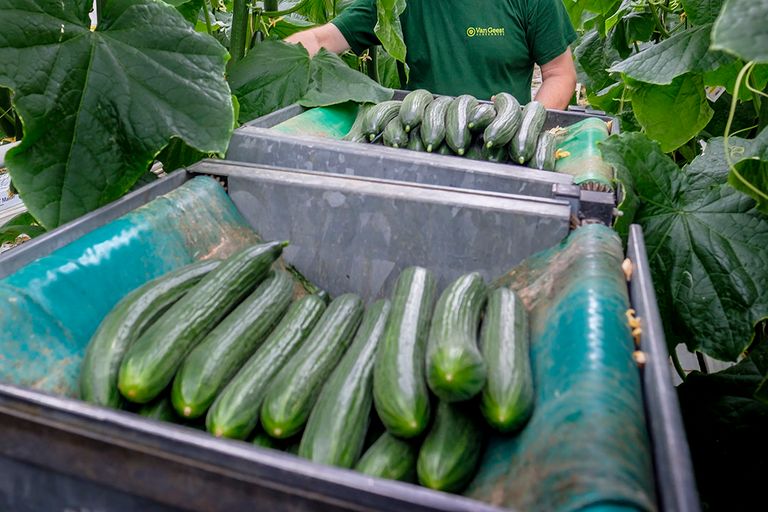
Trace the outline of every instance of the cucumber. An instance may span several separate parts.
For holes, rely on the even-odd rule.
[[[145,403],[156,397],[171,381],[184,358],[216,325],[226,315],[267,275],[273,262],[279,257],[286,242],[269,242],[248,247],[228,259],[207,275],[181,299],[177,302],[129,348],[121,364],[118,379],[118,387],[123,396],[134,402]]]
[[[507,162],[507,146],[495,146],[488,148],[483,142],[482,154],[482,158],[485,160],[496,163],[503,163]]]
[[[533,156],[540,133],[546,120],[547,112],[544,106],[540,102],[532,101],[525,106],[522,113],[522,118],[518,132],[512,140],[510,144],[509,152],[512,161],[522,165],[528,161]]]
[[[363,315],[363,305],[360,298],[353,294],[344,294],[333,300],[303,345],[271,382],[261,409],[261,423],[266,433],[275,438],[287,438],[299,432],[305,424],[321,390],[323,385],[343,354],[353,337]]]
[[[442,155],[451,156],[455,156],[455,154],[448,145],[448,144],[444,143],[440,145],[441,146],[437,149],[436,153]]]
[[[367,142],[368,140],[363,130],[364,120],[367,113],[373,106],[373,104],[365,103],[359,105],[357,115],[353,124],[349,132],[341,140],[356,142]]]
[[[528,161],[528,166],[536,169],[554,171],[556,162],[556,154],[558,141],[558,137],[549,131],[545,131],[540,134],[533,157]]]
[[[462,157],[471,142],[471,136],[468,125],[470,114],[477,104],[477,99],[470,95],[460,95],[453,100],[449,105],[446,111],[446,117],[445,124],[446,128],[445,141],[452,150]]]
[[[390,433],[406,438],[418,436],[427,426],[430,416],[429,394],[424,376],[424,353],[435,294],[435,280],[430,271],[420,267],[410,267],[403,270],[398,277],[392,296],[392,308],[375,361],[373,391],[375,408],[382,422]]]
[[[396,148],[406,147],[409,141],[409,137],[402,124],[399,117],[395,117],[385,127],[383,134],[384,145]]]
[[[415,483],[416,479],[416,468],[418,453],[418,446],[411,441],[404,440],[384,432],[363,455],[355,466],[355,470],[370,476]]]
[[[178,423],[180,420],[176,413],[170,398],[166,393],[153,401],[142,405],[137,412],[141,416],[159,421]]]
[[[483,132],[488,125],[496,118],[496,110],[493,104],[489,103],[478,103],[472,110],[469,117],[468,127],[470,131],[479,133]]]
[[[261,430],[258,430],[256,434],[252,437],[251,443],[256,446],[277,450],[281,450],[280,442],[274,439]]]
[[[427,381],[430,388],[441,400],[448,402],[468,400],[481,391],[486,381],[486,365],[477,346],[477,336],[481,312],[487,296],[486,285],[479,273],[474,272],[460,277],[448,286],[441,295],[436,304],[432,320],[426,354],[426,365]]]
[[[481,136],[477,136],[466,152],[464,156],[469,159],[476,160],[485,160],[484,155],[484,146],[483,141]]]
[[[221,390],[264,340],[291,302],[294,284],[293,280],[287,273],[277,270],[205,337],[203,341],[195,347],[185,359],[175,377],[171,394],[174,407],[181,416],[187,418],[196,418],[204,414]]]
[[[445,137],[445,118],[446,110],[452,100],[450,97],[441,96],[434,99],[425,109],[421,127],[421,137],[427,152],[431,152],[439,147],[442,143]]]
[[[362,131],[368,137],[369,141],[373,141],[384,129],[390,121],[399,115],[400,104],[403,102],[395,100],[389,100],[375,105],[368,110],[363,121],[363,126]]]
[[[374,359],[391,308],[389,300],[384,299],[373,304],[365,314],[352,344],[323,388],[311,413],[301,440],[299,455],[313,461],[351,469],[360,456],[368,427],[372,403],[372,375]]]
[[[206,429],[218,437],[245,439],[259,423],[259,414],[263,400],[270,382],[303,342],[317,323],[326,308],[326,301],[319,294],[306,296],[292,304],[285,315],[262,345],[234,377],[215,400],[206,417]]]
[[[506,288],[498,288],[490,294],[485,312],[481,334],[481,350],[488,367],[487,381],[482,393],[481,410],[488,423],[496,429],[505,432],[519,429],[528,419],[532,413],[534,401],[534,388],[530,360],[529,335],[526,309],[519,297],[512,291]]]
[[[80,372],[80,397],[84,400],[98,405],[120,408],[123,401],[117,386],[119,369],[123,356],[134,341],[174,303],[202,279],[205,275],[220,265],[220,260],[210,260],[191,264],[170,272],[151,281],[131,292],[118,302],[102,321],[89,342]]]
[[[484,129],[483,136],[487,148],[491,148],[495,146],[504,146],[511,140],[517,132],[521,121],[522,115],[519,102],[511,95],[507,93],[499,93],[493,97],[493,103],[497,113],[495,119]]]
[[[422,89],[418,89],[409,93],[403,100],[399,113],[399,117],[406,132],[409,132],[420,124],[422,121],[425,109],[433,101],[433,95],[429,91]]]
[[[436,418],[420,449],[417,462],[417,471],[419,483],[427,488],[456,493],[462,491],[474,476],[482,454],[483,442],[482,424],[475,420],[476,413],[471,404],[459,403],[449,403],[440,401],[437,407]]]
[[[420,127],[416,127],[410,131],[409,141],[407,147],[410,150],[423,152],[427,150],[426,149],[423,143],[420,132]]]

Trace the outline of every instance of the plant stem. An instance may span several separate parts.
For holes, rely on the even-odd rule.
[[[664,38],[669,38],[669,33],[664,25],[659,13],[656,9],[656,4],[653,2],[649,2],[650,9],[653,16],[656,22],[657,27]]]
[[[213,34],[212,26],[210,17],[209,0],[204,0],[203,8],[206,26],[207,32],[210,36]]]
[[[103,12],[105,8],[107,0],[96,0],[96,24],[97,26],[101,23],[102,19]]]
[[[372,79],[378,83],[379,82],[378,69],[377,63],[378,59],[377,55],[378,51],[376,46],[372,46],[374,47],[369,48],[369,52],[370,60],[367,61],[367,75]]]
[[[249,9],[246,0],[233,0],[233,15],[231,31],[230,53],[231,55],[230,66],[240,61],[245,56],[245,46],[248,40],[247,36],[248,30]]]

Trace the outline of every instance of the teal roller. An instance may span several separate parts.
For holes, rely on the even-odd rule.
[[[640,373],[632,358],[634,343],[627,324],[626,312],[629,307],[626,282],[620,266],[624,258],[620,240],[613,230],[601,225],[587,225],[576,230],[559,246],[530,258],[494,284],[515,289],[530,310],[532,366],[536,391],[535,409],[530,421],[518,437],[495,437],[490,443],[478,474],[465,494],[473,498],[519,510],[557,512],[574,511],[605,512],[656,511],[650,444],[645,421]]]
[[[148,281],[170,271],[200,259],[225,257],[244,246],[258,241],[258,237],[239,213],[220,185],[210,177],[196,177],[171,192],[87,234],[50,254],[27,265],[0,281],[0,330],[0,382],[28,387],[60,395],[78,397],[79,369],[87,344],[101,320],[123,296]]]

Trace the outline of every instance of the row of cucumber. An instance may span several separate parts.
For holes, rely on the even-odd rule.
[[[532,412],[533,398],[525,309],[517,296],[508,289],[489,290],[478,273],[460,276],[436,298],[435,279],[427,269],[410,266],[399,275],[391,300],[381,299],[366,308],[359,296],[344,293],[330,302],[323,293],[292,300],[294,283],[289,275],[272,267],[285,244],[273,242],[250,247],[226,260],[197,263],[167,274],[127,295],[102,322],[89,345],[81,373],[81,390],[83,399],[111,407],[125,407],[125,400],[143,405],[139,412],[149,417],[186,422],[205,419],[205,428],[216,436],[247,440],[263,446],[280,447],[317,462],[351,468],[379,477],[415,481],[432,488],[458,492],[469,482],[479,461],[487,424],[504,433],[520,429]],[[382,423],[385,430],[373,443],[371,424]]]
[[[434,97],[428,90],[420,89],[410,92],[402,101],[392,100],[373,105],[367,104],[361,105],[355,122],[344,140],[359,142],[370,142],[381,141],[385,146],[450,155],[457,155],[479,160],[486,160],[499,163],[509,162],[534,168],[554,171],[556,159],[559,155],[557,149],[558,142],[557,129],[543,131],[548,112],[541,103],[534,101],[527,103],[523,109],[514,96],[503,92],[496,94],[490,103],[480,102],[471,95],[463,95],[453,98],[442,96]]]

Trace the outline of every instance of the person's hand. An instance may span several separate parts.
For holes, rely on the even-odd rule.
[[[331,23],[327,23],[324,25],[296,33],[283,40],[289,43],[301,43],[309,53],[310,56],[314,56],[322,48],[334,53],[340,54],[349,49],[350,47],[347,41],[337,27]]]

